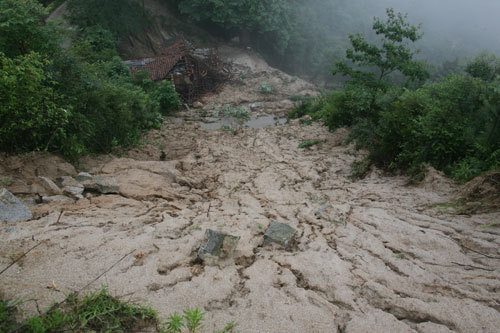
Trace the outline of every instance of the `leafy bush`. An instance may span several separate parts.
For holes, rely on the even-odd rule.
[[[500,83],[498,75],[498,62],[494,56],[480,55],[466,67],[469,74],[451,74],[440,81],[426,84],[422,86],[408,85],[417,88],[413,90],[393,84],[389,73],[398,71],[410,81],[418,82],[428,76],[421,64],[412,60],[413,54],[406,45],[398,45],[406,38],[411,41],[419,40],[418,28],[411,26],[404,21],[405,17],[388,10],[388,19],[385,24],[376,18],[374,31],[386,37],[382,48],[369,44],[360,35],[350,36],[354,48],[347,51],[347,58],[357,65],[371,65],[365,72],[358,67],[351,67],[345,63],[339,62],[333,73],[340,72],[350,77],[343,91],[334,92],[327,98],[322,110],[317,112],[332,130],[344,126],[351,126],[350,137],[359,147],[368,150],[370,156],[353,166],[355,177],[363,176],[372,162],[383,168],[404,170],[414,175],[420,173],[424,166],[430,165],[461,181],[466,181],[480,173],[500,166]]]
[[[181,108],[181,100],[177,92],[176,92],[174,84],[170,81],[164,80],[155,87],[151,95],[154,100],[159,103],[160,111],[163,115],[167,115]]]
[[[68,7],[70,22],[84,29],[90,27],[94,27],[98,26],[111,32],[116,36],[121,37],[127,36],[136,33],[140,31],[148,26],[148,14],[142,6],[138,2],[131,0],[68,0]]]
[[[0,52],[0,111],[0,150],[7,151],[36,150],[42,150],[60,142],[65,132],[65,127],[71,118],[71,110],[58,105],[62,98],[56,91],[47,85],[50,77],[44,69],[49,63],[38,54],[32,53],[14,58],[9,58]]]

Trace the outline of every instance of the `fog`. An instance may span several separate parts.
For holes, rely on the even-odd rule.
[[[423,39],[417,44],[422,50],[423,56],[433,58],[428,60],[440,61],[454,57],[472,56],[481,51],[500,54],[500,0],[494,0],[372,0],[354,0],[353,2],[363,2],[374,11],[373,16],[383,17],[385,8],[391,7],[399,12],[408,13],[408,20],[414,24],[422,23]]]

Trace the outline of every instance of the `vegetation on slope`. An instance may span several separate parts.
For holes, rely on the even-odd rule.
[[[36,0],[5,0],[0,3],[0,115],[0,150],[11,152],[39,150],[58,152],[73,160],[84,153],[95,152],[100,153],[109,152],[118,145],[131,145],[136,144],[142,131],[160,126],[162,122],[162,114],[180,106],[179,99],[173,86],[169,84],[155,85],[148,79],[135,80],[131,77],[128,69],[117,55],[116,46],[117,31],[110,31],[90,22],[78,31],[70,48],[64,49],[60,47],[63,33],[55,24],[43,23],[48,11]],[[130,17],[122,16],[119,25]]]
[[[346,126],[350,127],[350,135],[359,148],[369,150],[368,163],[362,163],[366,167],[372,163],[389,170],[403,170],[417,176],[428,164],[461,181],[467,181],[482,172],[500,168],[500,60],[492,55],[480,54],[476,59],[468,64],[463,72],[449,75],[437,81],[426,81],[429,75],[423,64],[415,60],[415,52],[409,46],[421,37],[419,28],[408,23],[405,16],[388,9],[386,22],[376,19],[372,28],[381,39],[379,43],[371,44],[360,34],[350,36],[352,47],[347,49],[346,57],[349,62],[337,62],[332,74],[340,73],[349,78],[343,89],[321,97],[317,100],[306,100],[291,115],[298,116],[311,113],[316,119],[320,118],[333,130]]]

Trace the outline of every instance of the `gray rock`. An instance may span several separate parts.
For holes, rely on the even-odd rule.
[[[262,108],[260,107],[264,106],[264,102],[255,102],[257,103],[253,103],[249,105],[252,111],[253,110],[258,108]]]
[[[63,177],[58,177],[57,180],[63,188],[66,187],[77,187],[84,188],[84,186],[79,182],[72,177],[68,176],[61,176]]]
[[[64,194],[77,199],[81,199],[85,198],[83,196],[84,188],[82,187],[78,187],[66,186],[68,187],[64,187],[63,190]]]
[[[7,190],[3,189],[0,195],[0,220],[3,220],[7,222],[17,222],[24,221],[32,219],[32,215],[28,207],[21,202],[20,200]]]
[[[266,231],[264,235],[264,245],[267,245],[271,243],[276,243],[281,245],[285,247],[285,248],[289,248],[291,245],[297,232],[295,229],[286,224],[276,222],[272,222],[268,229]]]
[[[62,195],[57,195],[55,196],[46,196],[42,197],[42,202],[45,203],[50,203],[69,204],[74,203],[74,200],[66,196]]]
[[[204,261],[209,260],[228,259],[232,257],[237,245],[240,238],[235,236],[230,235],[220,232],[208,229],[206,232],[206,240],[205,244],[201,245],[198,252],[198,257]]]
[[[92,181],[85,181],[83,184],[86,190],[93,190],[103,194],[119,194],[120,192],[120,185],[116,184],[114,180],[110,178],[105,178],[97,176],[93,177]]]
[[[38,176],[37,180],[40,185],[46,190],[46,194],[51,195],[60,195],[63,193],[61,189],[50,179],[46,177]]]
[[[80,172],[75,178],[75,180],[79,182],[92,181],[93,177],[91,174],[84,172]]]

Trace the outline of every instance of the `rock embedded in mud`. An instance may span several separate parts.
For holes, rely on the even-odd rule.
[[[32,214],[28,207],[21,202],[20,200],[7,190],[3,189],[0,195],[0,220],[3,220],[7,222],[19,222],[28,220],[32,219]]]
[[[288,249],[292,244],[297,231],[293,228],[286,224],[277,222],[272,222],[268,229],[266,231],[264,235],[264,245],[267,245],[271,243],[276,243],[281,245]]]
[[[48,204],[70,204],[74,203],[74,200],[66,196],[62,195],[58,195],[54,196],[46,196],[42,197],[42,202]]]
[[[114,180],[110,178],[105,178],[97,176],[93,177],[92,181],[87,181],[83,182],[83,184],[86,190],[93,190],[98,192],[102,194],[119,194],[120,192],[120,185],[116,184]]]
[[[64,194],[76,199],[82,199],[84,198],[83,194],[84,190],[83,185],[82,187],[66,186],[68,187],[64,187],[63,190]]]
[[[228,259],[232,257],[237,246],[240,238],[235,236],[230,235],[220,232],[209,229],[206,232],[206,240],[205,244],[201,245],[198,252],[198,257],[206,263],[214,262],[214,263],[218,261],[218,259]]]
[[[37,179],[38,183],[43,187],[48,195],[60,195],[62,194],[62,190],[50,179],[46,177],[38,176]]]

